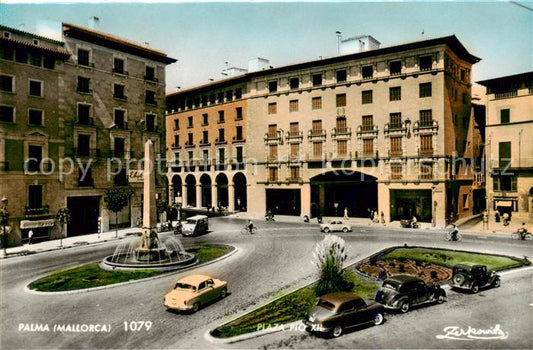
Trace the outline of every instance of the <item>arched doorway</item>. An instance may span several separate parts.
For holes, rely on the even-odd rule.
[[[187,201],[187,205],[190,206],[196,206],[196,181],[195,177],[191,174],[188,174],[185,180],[186,184],[186,188],[187,194],[186,192]]]
[[[377,210],[378,206],[377,185],[377,178],[357,171],[350,172],[344,171],[332,171],[315,176],[310,179],[311,189],[311,213],[313,217],[319,214],[327,216],[343,216],[345,207],[348,211],[348,216],[353,217],[369,217],[369,210]]]
[[[210,176],[206,174],[204,174],[200,177],[201,191],[201,206],[204,207],[211,207],[212,205],[212,199],[211,190],[212,182]]]
[[[175,197],[179,197],[183,195],[182,185],[182,181],[180,176],[178,175],[174,175],[172,179],[173,193],[174,198],[171,198],[170,201],[171,202],[173,203],[175,201]]]
[[[235,209],[239,211],[247,211],[247,183],[245,175],[239,172],[234,175],[233,179],[234,191],[234,201]]]
[[[217,206],[221,206],[226,207],[229,205],[228,197],[229,199],[228,192],[228,179],[226,175],[222,173],[218,174],[215,180],[217,185],[217,197],[218,201]]]

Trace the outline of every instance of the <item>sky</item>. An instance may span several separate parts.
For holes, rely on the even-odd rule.
[[[43,28],[42,23],[59,27],[62,21],[87,27],[89,17],[96,16],[100,18],[99,30],[141,43],[147,43],[150,47],[161,50],[179,61],[168,66],[166,73],[167,92],[176,91],[176,87],[186,88],[206,83],[211,79],[220,79],[227,62],[229,67],[247,68],[249,60],[258,57],[269,59],[271,65],[276,67],[337,55],[337,31],[341,31],[343,38],[369,34],[380,41],[382,47],[455,34],[470,53],[483,59],[472,68],[473,82],[508,75],[533,71],[533,1],[494,1],[490,2],[468,1],[364,2],[360,1],[336,2],[202,2],[198,3],[180,2],[89,3],[85,2],[63,3],[42,2],[30,4],[8,0],[0,4],[0,24],[33,33]]]

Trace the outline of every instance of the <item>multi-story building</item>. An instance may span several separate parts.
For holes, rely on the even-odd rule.
[[[368,216],[371,211],[378,211],[386,221],[417,215],[420,220],[441,224],[472,213],[473,201],[472,197],[473,176],[471,155],[468,150],[474,134],[471,113],[471,66],[480,60],[468,52],[454,35],[389,47],[379,48],[276,68],[262,69],[223,81],[177,93],[167,97],[168,126],[177,121],[181,127],[197,108],[203,108],[202,95],[209,96],[237,81],[243,85],[243,97],[246,105],[245,124],[248,136],[245,143],[248,212],[261,217],[268,209],[275,214],[296,215],[344,215],[345,208],[349,216]],[[188,96],[195,96],[199,103],[181,104],[185,110],[174,108],[176,99],[187,100]],[[181,169],[180,177],[192,173],[187,169]],[[202,171],[194,169],[195,177],[203,177]],[[196,206],[202,206],[197,199]]]
[[[487,183],[487,205],[490,210],[517,215],[523,217],[533,217],[533,144],[531,140],[533,136],[533,72],[524,73],[481,81],[478,83],[486,87],[486,98],[487,120],[486,130]]]
[[[103,200],[105,189],[130,185],[135,191],[129,206],[118,214],[118,224],[125,225],[133,224],[142,212],[142,183],[129,182],[128,168],[137,169],[140,165],[136,160],[143,158],[144,141],[153,140],[156,154],[164,153],[164,124],[165,66],[176,61],[160,51],[95,30],[62,23],[63,42],[57,42],[9,28],[3,28],[5,42],[9,43],[2,56],[2,86],[8,88],[11,80],[11,91],[2,90],[2,114],[0,129],[2,160],[10,165],[0,175],[2,179],[2,192],[10,197],[9,208],[15,233],[11,239],[17,242],[26,239],[29,228],[34,230],[34,237],[53,238],[62,233],[58,226],[53,229],[38,226],[54,224],[53,219],[59,207],[69,207],[72,219],[63,235],[73,235],[97,232],[100,217],[103,231],[109,228],[109,214]],[[166,192],[166,178],[161,176],[157,187],[160,197]],[[32,53],[42,53],[38,64]],[[41,163],[45,168],[36,171]]]

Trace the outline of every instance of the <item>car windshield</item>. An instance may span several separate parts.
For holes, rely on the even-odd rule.
[[[196,287],[188,284],[182,283],[177,283],[175,287],[175,289],[180,289],[187,290],[196,291]]]
[[[187,220],[186,223],[190,224],[194,224],[197,222],[194,220]]]
[[[391,289],[397,291],[398,289],[398,284],[394,282],[390,281],[385,281],[381,287]]]
[[[322,307],[328,310],[334,310],[335,306],[331,303],[327,301],[320,299],[317,304],[317,306]]]

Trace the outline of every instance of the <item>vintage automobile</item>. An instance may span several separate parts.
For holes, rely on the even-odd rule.
[[[383,304],[388,309],[399,310],[403,313],[408,312],[411,306],[429,302],[443,303],[446,298],[446,292],[437,284],[428,285],[422,280],[417,277],[409,275],[395,275],[384,280],[376,295],[376,301]]]
[[[349,225],[339,220],[333,220],[328,223],[324,223],[320,225],[320,231],[323,232],[327,233],[337,231],[347,232],[352,231],[352,227]]]
[[[188,311],[197,312],[200,306],[218,298],[224,298],[227,293],[227,282],[223,281],[203,275],[192,275],[180,279],[176,284],[173,290],[164,296],[164,306],[168,309],[182,311]]]
[[[208,216],[204,215],[196,215],[186,219],[185,221],[181,222],[182,228],[182,236],[190,236],[202,234],[207,233],[209,229],[208,224]]]
[[[384,306],[372,301],[368,303],[357,294],[350,292],[337,292],[324,295],[320,297],[315,307],[313,307],[304,321],[307,331],[313,333],[328,333],[336,337],[340,336],[346,328],[354,327],[361,324],[372,323],[379,325],[383,323],[384,319]]]
[[[500,276],[493,271],[487,269],[486,265],[473,265],[473,266],[461,264],[458,264],[453,267],[453,272],[451,286],[453,288],[470,290],[473,293],[477,293],[481,287],[491,286],[496,288],[500,286]]]

